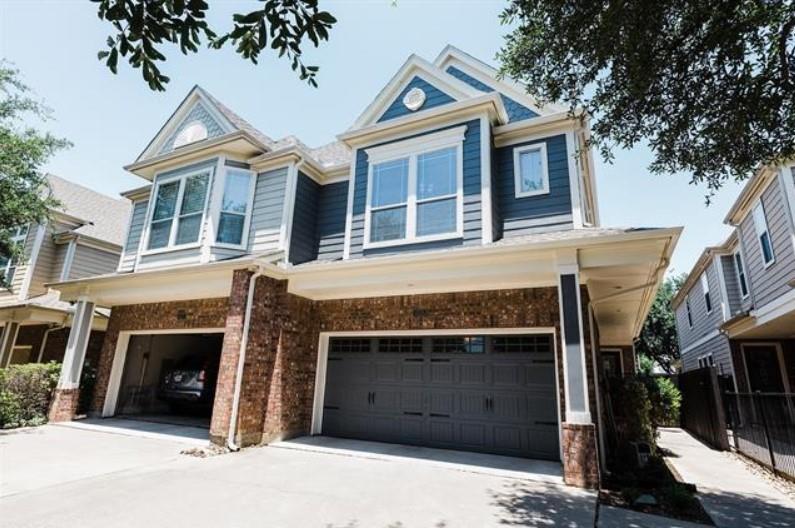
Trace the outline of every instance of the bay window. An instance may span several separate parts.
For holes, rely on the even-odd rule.
[[[741,254],[739,251],[734,254],[735,268],[742,298],[744,299],[748,296],[749,292],[748,285]]]
[[[234,246],[242,246],[245,232],[247,231],[250,205],[249,204],[250,199],[253,195],[252,185],[254,181],[253,174],[245,170],[227,168],[218,222],[216,241],[219,244]]]
[[[368,177],[368,197],[365,224],[365,249],[369,248],[461,237],[463,228],[463,180],[462,143],[464,138],[465,126],[368,150],[370,165]]]
[[[208,168],[195,172],[161,181],[157,183],[155,194],[155,203],[152,211],[149,229],[147,249],[151,250],[192,245],[199,243],[207,201],[207,197],[212,170]]]

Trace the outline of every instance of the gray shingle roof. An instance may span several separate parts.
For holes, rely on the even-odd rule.
[[[60,211],[87,223],[74,230],[75,233],[84,235],[114,244],[122,246],[126,235],[126,228],[129,217],[131,205],[128,200],[112,198],[83,186],[48,173],[47,178],[54,197],[61,202]]]

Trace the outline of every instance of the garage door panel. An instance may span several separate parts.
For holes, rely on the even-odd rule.
[[[554,360],[549,339],[549,351],[534,351],[526,346],[544,338],[518,336],[503,341],[500,349],[487,338],[476,338],[474,346],[459,338],[368,338],[367,347],[356,348],[354,353],[336,355],[337,361],[330,361],[326,383],[326,413],[322,429],[325,434],[372,440],[520,456],[559,459]]]

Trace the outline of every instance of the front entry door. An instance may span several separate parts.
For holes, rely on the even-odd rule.
[[[743,345],[743,349],[751,392],[784,392],[784,385],[777,347],[773,345]]]

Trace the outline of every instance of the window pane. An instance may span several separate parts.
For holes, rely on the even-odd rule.
[[[773,260],[773,253],[769,235],[767,231],[766,231],[760,236],[760,240],[765,264]]]
[[[455,232],[456,228],[456,198],[448,199],[417,204],[417,235],[419,236]]]
[[[196,214],[185,217],[181,217],[179,220],[178,229],[175,243],[176,245],[191,243],[198,241],[202,218],[202,214]]]
[[[376,207],[388,205],[405,203],[407,201],[408,187],[408,159],[402,159],[383,163],[374,166],[372,179],[373,187],[371,194],[372,198],[371,207]]]
[[[532,150],[520,154],[520,162],[521,192],[532,192],[544,190],[544,179],[542,154],[540,150]]]
[[[151,249],[156,249],[164,247],[168,245],[170,232],[172,223],[171,219],[163,221],[155,222],[151,223],[148,248]]]
[[[456,192],[456,148],[449,148],[443,150],[420,155],[417,160],[417,175],[418,181],[417,198],[421,199],[453,194]]]
[[[390,209],[374,211],[371,218],[371,229],[370,238],[372,242],[401,239],[405,238],[406,224],[406,207],[399,207]]]
[[[226,213],[221,213],[218,232],[217,241],[223,243],[239,245],[241,243],[244,225],[245,216],[243,215]]]
[[[222,210],[229,212],[236,212],[244,214],[246,212],[249,195],[250,174],[238,171],[230,171],[227,173],[222,206]]]
[[[208,174],[204,173],[186,178],[180,214],[184,215],[203,211],[207,187],[208,178]]]
[[[160,220],[173,217],[175,209],[179,186],[179,181],[175,181],[159,186],[155,208],[153,215],[153,220]]]

